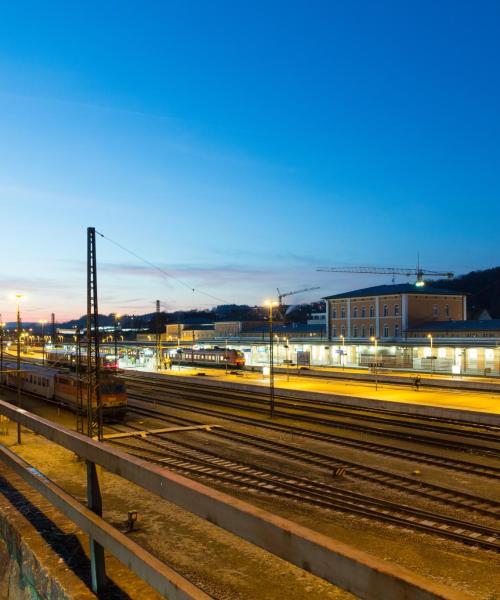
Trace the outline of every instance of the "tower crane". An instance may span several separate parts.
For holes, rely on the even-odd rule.
[[[293,295],[304,292],[309,291],[320,289],[320,286],[315,286],[313,287],[308,287],[293,291],[285,292],[286,293],[281,293],[279,289],[277,287],[279,306],[283,305],[282,304],[282,300],[283,298],[288,296]]]
[[[454,274],[451,272],[441,272],[423,269],[418,264],[416,268],[377,267],[318,267],[316,271],[327,272],[360,273],[365,274],[376,274],[380,275],[387,274],[392,275],[392,282],[394,283],[396,275],[403,275],[407,277],[414,276],[416,277],[415,286],[420,287],[425,285],[424,277],[444,277],[448,279],[453,279]]]

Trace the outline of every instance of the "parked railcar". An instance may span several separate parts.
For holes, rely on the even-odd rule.
[[[75,411],[79,408],[80,398],[85,412],[87,404],[87,386],[83,384],[79,393],[77,376],[70,372],[61,374],[57,369],[24,363],[22,363],[20,384],[21,390],[28,392],[49,400],[56,401]],[[103,409],[103,415],[115,418],[120,418],[125,414],[127,406],[127,394],[124,382],[111,373],[101,372],[99,387],[99,393]],[[16,363],[6,362],[3,368],[7,370],[6,383],[9,387],[17,388],[17,381],[18,377]],[[93,407],[96,408],[96,397],[94,392]]]
[[[55,366],[61,366],[76,370],[77,362],[77,351],[61,348],[51,348],[46,353],[46,362]],[[102,352],[100,354],[100,365],[103,370],[118,370],[118,364],[115,356]],[[86,371],[87,365],[87,358],[86,349],[82,349],[80,353],[80,368],[82,372]]]
[[[231,368],[239,369],[244,367],[245,363],[245,359],[244,355],[241,351],[232,349],[179,349],[179,351],[175,352],[172,358],[173,364],[210,366],[217,367],[225,367],[226,365]]]

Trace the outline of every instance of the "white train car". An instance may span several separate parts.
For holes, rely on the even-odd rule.
[[[21,363],[21,376],[20,386],[22,390],[27,392],[32,393],[47,399],[52,399],[55,394],[55,378],[59,371],[55,369],[33,365],[26,363]],[[4,370],[7,370],[6,379],[7,385],[11,387],[17,387],[17,363],[9,361],[4,362]]]
[[[73,372],[60,373],[57,369],[21,362],[20,387],[22,391],[34,394],[47,400],[55,400],[73,410],[78,410],[81,401],[84,408],[87,404],[87,387],[82,385],[80,397],[79,393],[78,380]],[[124,416],[127,408],[127,394],[125,383],[112,373],[103,371],[100,378],[99,389],[104,416],[119,417]],[[5,378],[7,386],[17,389],[18,381],[17,366],[15,362],[8,361],[4,363],[4,368],[7,373]],[[96,394],[93,393],[92,403],[95,408],[97,400]]]

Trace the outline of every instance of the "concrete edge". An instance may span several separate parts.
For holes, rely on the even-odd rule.
[[[68,590],[50,565],[45,565],[39,555],[30,545],[34,537],[42,538],[40,534],[34,526],[12,505],[12,510],[16,512],[20,522],[16,523],[16,519],[11,518],[1,510],[3,502],[10,504],[0,486],[0,537],[7,547],[10,560],[16,562],[19,570],[20,580],[20,587],[28,586],[30,590],[30,597],[43,599],[48,598],[52,600],[71,600],[75,597],[71,594],[77,589]],[[80,587],[78,579],[75,575],[74,588]],[[55,552],[50,549],[54,556],[54,564],[59,565]],[[1,466],[9,473],[15,474],[3,465]],[[95,596],[89,592],[89,599]],[[65,577],[68,577],[67,569],[65,569]],[[10,479],[14,487],[15,483]],[[26,531],[21,531],[25,527]]]

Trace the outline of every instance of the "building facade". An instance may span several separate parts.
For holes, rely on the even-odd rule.
[[[466,294],[427,286],[419,288],[411,284],[373,286],[371,287],[326,297],[328,338],[333,340],[337,338],[352,340],[364,339],[369,342],[370,338],[401,340],[405,339],[409,329],[422,324],[442,320],[466,320]]]

